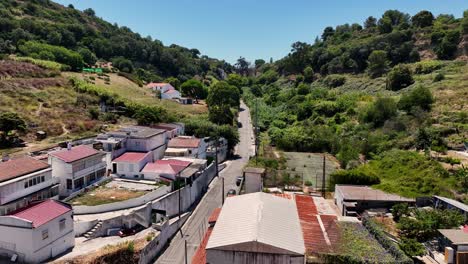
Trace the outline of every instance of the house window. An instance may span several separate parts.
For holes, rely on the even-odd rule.
[[[41,182],[45,182],[45,176],[41,176]]]
[[[28,188],[29,186],[28,181],[25,181],[24,184],[24,188]]]
[[[44,240],[48,238],[49,237],[48,233],[48,229],[44,230],[42,232],[42,240]]]
[[[33,178],[33,185],[36,185],[37,183],[37,182],[36,178]]]
[[[59,223],[59,230],[62,231],[65,229],[66,219],[61,219]]]
[[[69,190],[73,189],[72,182],[72,180],[71,179],[67,179],[67,189]]]

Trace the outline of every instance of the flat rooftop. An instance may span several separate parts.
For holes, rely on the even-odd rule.
[[[359,201],[396,201],[411,202],[415,202],[415,199],[408,198],[397,195],[384,192],[380,190],[374,189],[368,186],[348,185],[335,185],[335,192],[340,192],[344,200]]]
[[[453,244],[458,245],[468,245],[468,230],[462,229],[439,229],[438,231],[444,236],[452,242]]]
[[[141,126],[130,126],[128,127],[122,128],[116,131],[108,132],[109,133],[105,133],[110,136],[126,136],[126,135],[132,138],[149,138],[160,134],[165,133],[165,130]]]

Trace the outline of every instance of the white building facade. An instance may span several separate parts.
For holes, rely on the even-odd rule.
[[[39,201],[51,198],[56,200],[58,197],[58,190],[59,188],[57,179],[52,177],[52,170],[48,164],[29,157],[21,158],[0,163],[0,216],[11,212],[25,206],[34,201]]]
[[[52,167],[52,176],[58,179],[60,184],[59,193],[60,197],[66,197],[90,185],[99,180],[107,174],[107,164],[105,158],[105,153],[96,150],[88,146],[81,145],[73,148],[53,152],[49,154],[49,163]]]
[[[6,255],[10,258],[16,255],[17,262],[24,263],[44,263],[49,259],[57,256],[74,246],[75,242],[74,236],[73,219],[72,215],[73,213],[71,206],[54,200],[48,200],[25,208],[8,216],[0,216],[0,254]]]

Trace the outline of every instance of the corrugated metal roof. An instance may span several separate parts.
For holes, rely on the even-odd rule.
[[[445,197],[437,196],[433,196],[436,198],[457,208],[466,212],[468,212],[468,205],[462,203],[458,201]]]
[[[464,245],[468,244],[468,233],[461,229],[439,229],[438,231],[444,236],[448,239],[454,244],[459,245]]]
[[[401,196],[384,192],[380,190],[374,189],[368,186],[348,185],[335,185],[335,192],[340,192],[344,200],[352,200],[375,201],[398,201],[411,202],[415,202],[415,199],[406,198]]]
[[[207,246],[207,249],[214,249],[240,251],[272,253],[275,254],[285,254],[304,255],[305,249],[299,219],[294,201],[274,196],[270,194],[262,193],[252,193],[249,194],[231,197],[226,200]]]

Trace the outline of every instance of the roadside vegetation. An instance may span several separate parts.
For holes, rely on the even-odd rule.
[[[468,33],[468,12],[461,18],[445,15],[433,16],[429,11],[422,11],[412,17],[396,10],[388,10],[379,18],[368,17],[362,24],[348,24],[325,28],[321,37],[311,44],[299,42],[293,43],[291,54],[276,62],[257,61],[251,66],[241,57],[235,65],[239,75],[246,71],[241,66],[247,64],[248,71],[243,76],[243,97],[251,109],[253,117],[258,118],[259,133],[267,134],[271,144],[279,151],[313,153],[329,153],[335,156],[343,169],[331,175],[329,184],[331,188],[337,183],[373,185],[382,190],[410,197],[427,196],[438,194],[463,200],[467,199],[464,193],[465,171],[458,161],[449,160],[446,154],[450,150],[461,150],[468,137],[467,115],[468,109],[465,100],[468,87],[465,38]]]

